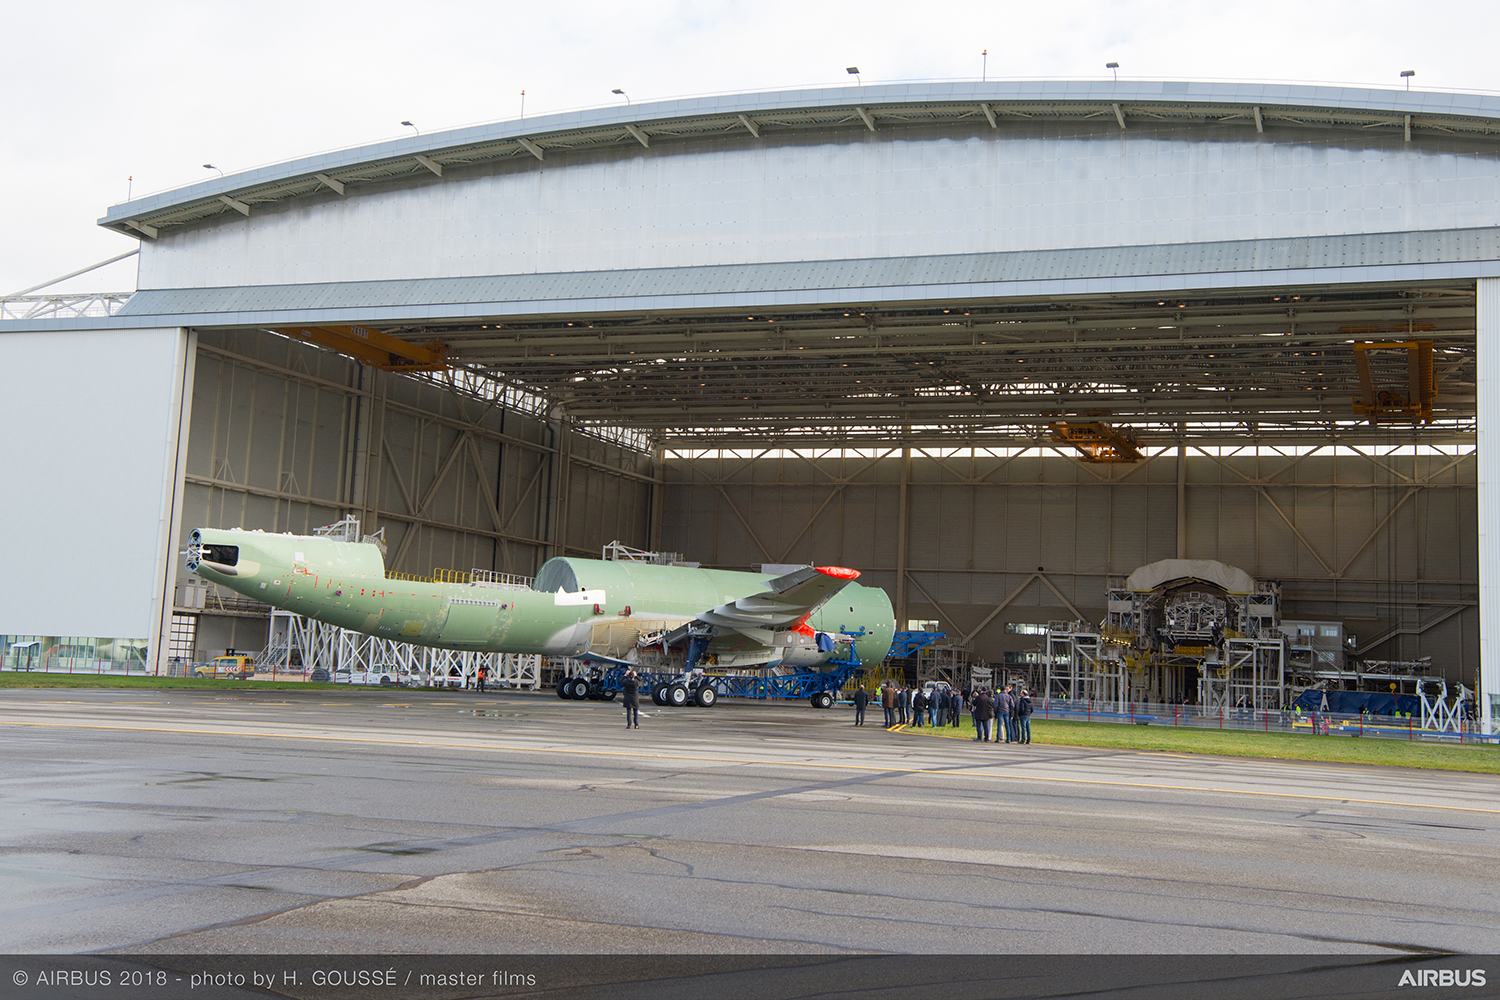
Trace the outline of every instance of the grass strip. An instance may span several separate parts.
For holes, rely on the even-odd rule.
[[[1322,736],[1298,733],[1215,730],[1053,720],[1032,717],[1032,742],[1038,744],[1080,746],[1177,753],[1297,760],[1500,774],[1500,748],[1492,743],[1456,744],[1336,735]],[[956,727],[904,727],[903,733],[972,741],[975,733],[971,719]],[[1008,747],[990,744],[1003,752]]]

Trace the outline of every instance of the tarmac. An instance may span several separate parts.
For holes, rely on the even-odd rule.
[[[641,729],[626,731],[619,703],[561,701],[552,692],[262,691],[226,684],[224,691],[8,690],[0,694],[6,765],[0,777],[0,952],[541,954],[1142,953],[1431,955],[1436,952],[1500,953],[1500,902],[1492,878],[1500,858],[1500,799],[1493,776],[1045,745],[1007,746],[884,731],[877,710],[857,729],[850,709],[723,701],[713,709],[643,707]]]

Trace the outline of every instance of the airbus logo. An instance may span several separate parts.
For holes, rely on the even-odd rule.
[[[1481,987],[1486,985],[1486,970],[1423,969],[1415,970],[1404,970],[1397,986],[1424,986],[1463,987],[1470,986]]]

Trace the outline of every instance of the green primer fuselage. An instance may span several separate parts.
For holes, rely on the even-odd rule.
[[[618,658],[634,647],[639,634],[677,626],[717,606],[765,591],[770,576],[752,573],[569,558],[551,559],[538,575],[534,590],[509,589],[480,583],[440,583],[386,578],[383,556],[375,545],[325,538],[236,530],[200,529],[194,533],[194,551],[203,553],[188,566],[204,578],[276,607],[353,631],[426,646],[478,651],[576,656],[591,651]],[[812,616],[807,624],[831,635],[863,629],[869,634],[856,640],[857,656],[867,664],[879,663],[889,650],[895,624],[890,600],[883,590],[849,583]],[[716,641],[710,651],[722,666],[776,664],[783,654],[736,635]],[[821,663],[840,653],[822,653],[812,659]]]

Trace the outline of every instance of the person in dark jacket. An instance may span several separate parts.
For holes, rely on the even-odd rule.
[[[1029,744],[1031,740],[1031,719],[1034,709],[1033,698],[1028,690],[1022,688],[1018,704],[1018,735],[1022,743]]]
[[[882,684],[881,695],[881,703],[884,710],[885,720],[885,727],[890,730],[895,724],[896,691],[889,681]]]
[[[927,709],[928,703],[928,697],[925,692],[918,690],[913,697],[913,710],[912,717],[914,727],[921,727],[923,723],[923,719]]]
[[[626,728],[639,728],[638,705],[639,678],[633,669],[628,669],[622,679],[623,702],[626,720]]]
[[[1011,698],[1010,691],[1007,687],[1000,690],[995,697],[994,710],[996,721],[994,740],[999,743],[1004,735],[1004,742],[1010,743],[1008,722],[1011,710]]]
[[[986,690],[982,689],[972,699],[972,707],[976,728],[976,739],[981,742],[987,742],[990,737],[991,726],[994,719],[994,706]]]
[[[869,695],[862,685],[855,690],[852,700],[855,708],[855,726],[862,726],[864,723],[866,707],[869,701]]]
[[[1006,721],[1007,729],[1007,742],[1020,743],[1019,718],[1020,686],[1007,685],[1007,691],[1010,696],[1010,710]]]

